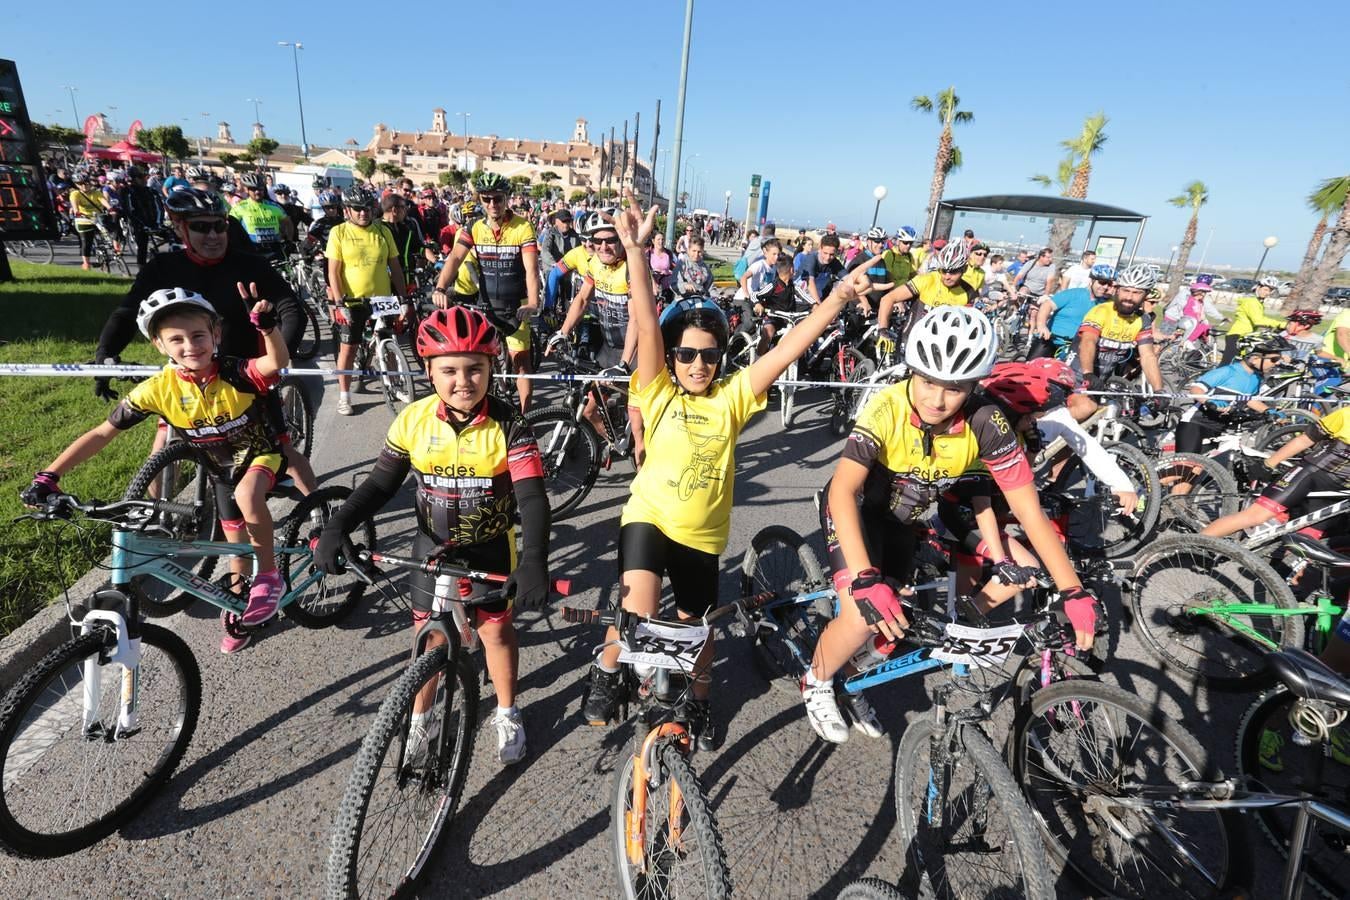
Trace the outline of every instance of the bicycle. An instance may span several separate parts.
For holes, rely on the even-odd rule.
[[[695,621],[664,621],[634,614],[620,608],[609,611],[562,608],[565,622],[614,626],[620,635],[623,694],[619,719],[628,719],[628,702],[638,704],[632,753],[617,771],[611,815],[612,848],[623,896],[629,900],[686,896],[725,898],[732,892],[722,840],[707,795],[690,763],[694,740],[685,725],[684,708],[693,680],[688,676],[708,636],[711,624],[740,608],[730,603]]]
[[[356,367],[364,373],[374,371],[386,406],[394,414],[417,398],[414,374],[399,339],[408,326],[399,323],[404,309],[403,301],[394,296],[376,296],[364,300],[369,304],[370,312],[356,358]],[[364,384],[368,376],[362,373],[361,379]],[[335,330],[334,343],[338,339]]]
[[[92,267],[100,268],[106,273],[111,274],[115,271],[126,277],[130,277],[129,267],[121,255],[115,252],[111,238],[103,225],[96,226],[90,259]]]
[[[6,241],[6,244],[15,248],[20,258],[28,262],[38,264],[51,264],[54,259],[54,248],[49,240],[18,240],[16,241]]]
[[[429,619],[414,640],[409,667],[394,684],[362,742],[333,827],[326,871],[326,897],[339,898],[404,895],[413,889],[455,813],[466,781],[477,727],[478,683],[469,656],[478,644],[467,610],[502,599],[501,590],[472,598],[466,585],[451,596],[455,583],[502,584],[507,576],[475,571],[441,559],[416,560],[371,552],[348,541],[344,555],[356,561],[352,571],[368,585],[383,577],[377,566],[427,572],[437,579],[437,593]],[[416,703],[423,703],[426,729],[421,743],[411,729]],[[554,590],[566,594],[568,583],[555,580]]]
[[[1350,832],[1350,814],[1324,801],[1316,753],[1310,791],[1248,791],[1252,777],[1226,779],[1194,737],[1134,696],[1112,685],[1076,680],[1048,687],[1032,698],[1031,715],[1017,728],[1013,768],[1038,817],[1048,847],[1095,895],[1133,897],[1219,897],[1248,880],[1250,857],[1243,844],[1238,811],[1253,810],[1265,815],[1296,809],[1281,896],[1299,898],[1305,879],[1330,896],[1344,896],[1345,882],[1317,867],[1304,868],[1314,821],[1328,823],[1341,832],[1322,845],[1343,878],[1345,835]],[[1294,724],[1309,742],[1327,743],[1332,730],[1350,710],[1350,685],[1307,653],[1295,650],[1269,654],[1269,666],[1295,701]],[[1241,730],[1239,755],[1254,764],[1261,733],[1271,723],[1272,707],[1258,703],[1269,714],[1259,722],[1250,713]]]
[[[173,773],[191,740],[201,706],[200,672],[191,649],[171,631],[142,621],[139,594],[132,580],[139,575],[168,583],[220,608],[228,630],[239,635],[247,597],[190,572],[189,561],[207,556],[251,556],[250,545],[181,540],[161,522],[161,516],[190,514],[188,506],[164,500],[81,501],[71,495],[52,495],[43,509],[21,517],[43,522],[67,520],[75,513],[113,525],[109,586],[78,602],[67,601],[68,615],[80,633],[39,661],[0,701],[0,848],[17,857],[50,858],[86,849],[133,818]],[[330,513],[349,492],[331,488],[339,494],[307,497],[279,527],[285,532],[276,554],[286,585],[280,608],[305,627],[323,627],[344,616],[359,600],[366,585],[356,581],[331,605],[327,599],[330,578],[313,568],[310,547]],[[373,537],[373,523],[366,522],[363,537]]]

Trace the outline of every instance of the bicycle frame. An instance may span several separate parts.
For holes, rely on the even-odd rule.
[[[1246,538],[1240,544],[1247,549],[1255,550],[1287,535],[1337,516],[1350,512],[1350,496],[1338,492],[1311,492],[1308,499],[1332,497],[1341,497],[1346,498],[1300,517],[1294,518],[1284,523],[1273,522],[1251,529]]]
[[[1184,616],[1195,619],[1210,618],[1217,619],[1230,629],[1246,637],[1269,651],[1280,650],[1279,646],[1267,637],[1240,621],[1239,617],[1248,616],[1277,617],[1304,616],[1316,616],[1316,629],[1319,634],[1325,635],[1331,633],[1344,610],[1342,606],[1324,594],[1318,593],[1315,597],[1315,605],[1309,606],[1306,601],[1296,608],[1283,608],[1272,604],[1211,602],[1208,606],[1189,607],[1184,610]]]

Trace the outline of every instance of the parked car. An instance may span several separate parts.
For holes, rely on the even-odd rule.
[[[1341,307],[1350,305],[1350,287],[1342,286],[1329,288],[1324,301]]]
[[[1213,290],[1218,291],[1227,292],[1239,295],[1251,295],[1258,283],[1255,280],[1247,278],[1231,278],[1216,282],[1213,286]]]

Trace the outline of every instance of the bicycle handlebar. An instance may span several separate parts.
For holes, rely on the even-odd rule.
[[[365,567],[353,567],[353,571],[364,577],[368,577],[376,566],[381,565],[392,568],[420,571],[435,577],[443,575],[462,578],[481,584],[504,584],[509,575],[487,572],[463,567],[452,562],[431,557],[424,560],[418,560],[370,551],[360,547],[352,547],[355,559]],[[550,591],[560,596],[568,596],[571,591],[570,579],[555,579],[550,581]],[[506,595],[501,591],[492,591],[483,597],[462,601],[469,605],[473,605],[500,599]]]
[[[100,520],[113,521],[123,513],[146,510],[157,513],[161,512],[182,516],[192,516],[198,512],[192,505],[157,499],[128,499],[109,502],[94,500],[83,502],[76,496],[68,494],[55,494],[48,496],[45,508],[17,517],[15,521],[30,519],[41,521],[68,518],[69,513],[78,512]]]

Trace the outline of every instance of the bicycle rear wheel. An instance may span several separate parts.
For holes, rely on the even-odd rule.
[[[831,433],[836,437],[843,437],[848,434],[854,423],[858,399],[862,392],[858,389],[844,388],[837,391],[831,422]],[[862,384],[870,380],[876,369],[876,363],[865,356],[855,348],[850,347],[842,351],[839,365],[841,371],[836,373],[839,380],[851,383]]]
[[[312,449],[314,412],[311,401],[299,377],[287,376],[278,385],[278,396],[281,403],[284,422],[293,447],[303,456],[308,457]]]
[[[1112,799],[1139,796],[1146,787],[1151,798],[1163,800],[1157,789],[1222,778],[1199,743],[1139,699],[1117,687],[1086,679],[1073,679],[1046,687],[1032,695],[1030,716],[1019,723],[1012,738],[1012,770],[1035,814],[1055,863],[1068,867],[1097,896],[1148,898],[1217,896],[1232,882],[1241,883],[1245,855],[1239,845],[1241,833],[1236,813],[1155,807],[1143,811],[1126,808]]]
[[[382,373],[379,377],[384,400],[390,411],[396,413],[415,399],[415,385],[412,371],[402,347],[396,338],[391,337],[380,340],[376,355],[376,366]]]
[[[178,636],[153,624],[141,625],[141,659],[135,683],[140,702],[134,727],[119,727],[120,702],[129,672],[106,658],[115,636],[102,626],[55,649],[24,675],[0,702],[0,849],[22,857],[51,858],[86,849],[127,822],[146,804],[179,764],[194,734],[201,703],[200,671],[192,652]]]
[[[342,575],[331,575],[321,572],[314,564],[312,551],[325,525],[353,492],[345,486],[328,485],[302,498],[290,515],[282,546],[286,548],[277,554],[277,564],[285,579],[288,594],[306,581],[311,581],[301,594],[282,607],[286,616],[303,626],[313,628],[327,627],[347,617],[364,595],[368,584],[351,570]],[[351,535],[352,541],[370,550],[376,549],[376,531],[373,518],[357,524]]]
[[[908,724],[897,749],[894,782],[899,832],[909,858],[928,879],[936,897],[982,898],[997,896],[1018,896],[1048,900],[1055,897],[1043,850],[1036,838],[1036,824],[1008,769],[983,734],[973,727],[964,727],[954,739],[936,733],[935,722],[926,716]]]
[[[835,900],[906,900],[906,896],[895,887],[879,878],[869,877],[852,882],[844,887]]]
[[[322,347],[323,339],[323,329],[320,323],[319,315],[313,304],[307,300],[298,300],[301,309],[304,327],[293,353],[294,358],[300,360],[308,360],[314,358]]]
[[[1068,462],[1076,471],[1066,473],[1067,490],[1075,497],[1069,516],[1068,537],[1073,549],[1078,552],[1116,558],[1128,556],[1153,535],[1160,513],[1162,490],[1151,460],[1138,448],[1122,443],[1102,443],[1103,447],[1127,475],[1138,497],[1137,508],[1129,511],[1133,517],[1127,517],[1118,508],[1117,500],[1110,487],[1075,459]]]
[[[1242,500],[1237,484],[1231,473],[1215,460],[1198,454],[1186,453],[1163,454],[1154,465],[1163,494],[1159,522],[1161,528],[1197,532],[1217,519],[1238,512]]]
[[[50,264],[54,259],[54,250],[50,241],[45,240],[17,241],[17,248],[19,256],[26,261],[37,264]]]
[[[426,866],[458,804],[466,780],[477,724],[478,684],[467,657],[460,655],[453,669],[447,663],[447,649],[443,644],[418,657],[397,682],[381,705],[374,724],[362,742],[333,830],[326,876],[326,896],[335,899],[399,896],[409,893]],[[414,700],[422,691],[437,691],[426,722],[428,742],[420,746],[408,746]]]
[[[1314,772],[1319,775],[1320,786],[1317,793],[1331,803],[1350,794],[1350,768],[1329,761],[1337,751],[1327,746],[1327,741],[1309,740],[1296,733],[1289,717],[1298,699],[1281,685],[1259,696],[1246,711],[1238,730],[1236,744],[1237,773],[1250,783],[1270,792],[1296,794],[1307,792]],[[1304,856],[1305,882],[1327,898],[1343,898],[1350,883],[1350,859],[1346,851],[1346,834],[1329,825],[1314,821]],[[1254,811],[1263,834],[1287,859],[1297,808],[1261,808]]]
[[[793,606],[769,610],[764,616],[771,618],[749,636],[753,660],[758,673],[772,685],[787,691],[796,692],[820,633],[831,617],[829,601],[821,601],[809,607]],[[811,546],[797,533],[783,526],[768,526],[755,535],[743,558],[741,568],[741,594],[748,596],[768,591],[781,597],[826,586],[822,568]]]
[[[646,804],[640,862],[630,859],[627,845],[632,815],[634,759],[630,756],[618,772],[611,814],[611,832],[622,897],[630,900],[665,900],[672,897],[721,899],[731,895],[730,877],[720,836],[704,790],[687,759],[674,744],[665,743],[656,751],[646,787]]]
[[[1199,535],[1167,535],[1138,554],[1131,577],[1131,600],[1136,623],[1147,645],[1166,665],[1178,667],[1220,689],[1251,689],[1267,676],[1264,656],[1273,649],[1303,646],[1304,623],[1302,615],[1279,613],[1299,608],[1289,586],[1261,557],[1230,541]],[[1264,604],[1268,612],[1233,612],[1222,609],[1223,604]]]
[[[578,420],[572,410],[564,406],[552,406],[527,412],[526,419],[534,432],[543,462],[545,483],[553,520],[557,522],[571,514],[591,490],[598,475],[601,459],[601,441],[593,426],[584,419]]]

